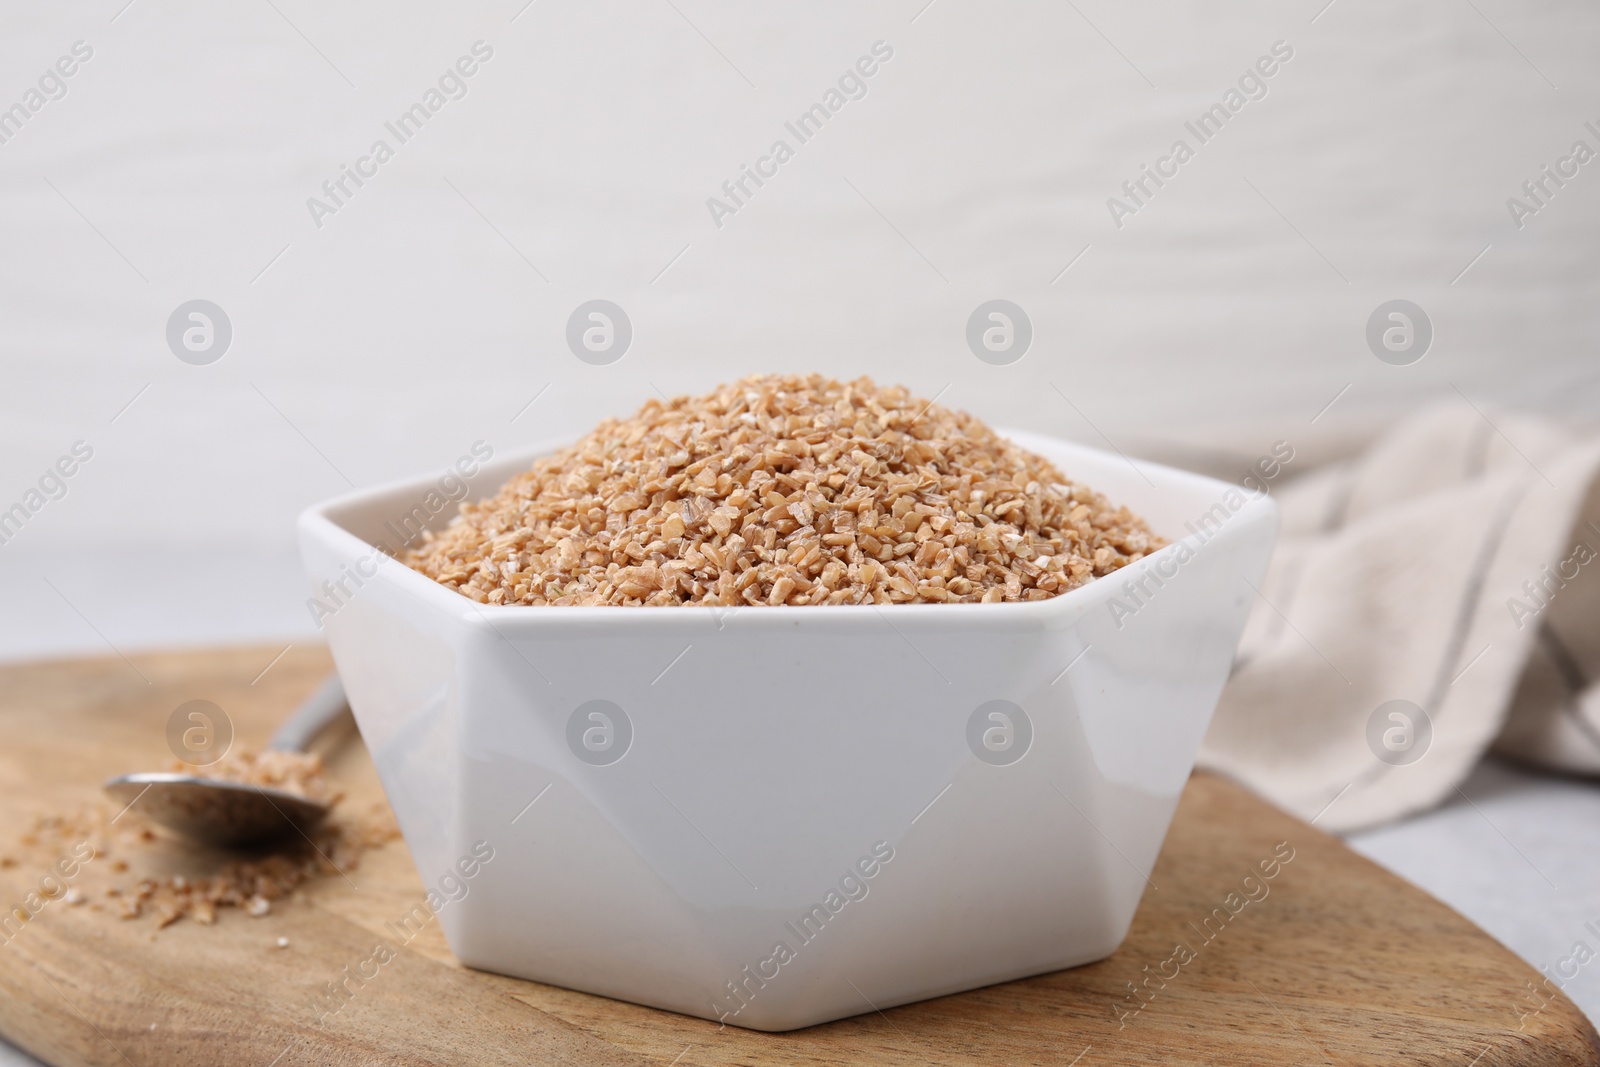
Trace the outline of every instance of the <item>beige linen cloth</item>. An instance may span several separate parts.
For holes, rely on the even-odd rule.
[[[1200,765],[1237,779],[1292,812],[1337,832],[1365,827],[1429,808],[1456,795],[1457,786],[1490,749],[1536,766],[1569,773],[1600,775],[1600,439],[1543,421],[1483,411],[1464,403],[1426,409],[1393,425],[1353,456],[1291,476],[1293,461],[1270,489],[1283,512],[1280,540],[1200,758]]]

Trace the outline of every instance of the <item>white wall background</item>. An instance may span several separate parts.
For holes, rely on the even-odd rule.
[[[1166,440],[1227,441],[1246,451],[1381,419],[1431,398],[1528,406],[1574,416],[1599,411],[1600,162],[1587,167],[1519,233],[1504,201],[1600,122],[1600,10],[1579,0],[1349,0],[1234,4],[901,2],[752,5],[695,0],[478,2],[438,5],[249,0],[238,5],[112,0],[10,8],[0,35],[0,108],[18,100],[79,39],[95,54],[0,152],[0,507],[10,506],[77,439],[93,444],[94,460],[0,552],[0,656],[310,631],[294,575],[292,520],[302,506],[345,489],[444,465],[481,437],[500,449],[574,433],[651,395],[700,389],[755,370],[811,370],[900,381],[995,421],[1138,450]],[[704,202],[880,38],[896,51],[856,100],[720,230]],[[1279,39],[1295,50],[1268,88],[1119,231],[1105,203]],[[319,231],[304,204],[480,38],[495,49],[461,100],[452,101]],[[978,302],[1002,295],[1029,310],[1037,334],[1029,355],[1009,368],[981,364],[964,346],[964,321]],[[1438,329],[1433,351],[1409,368],[1380,364],[1363,341],[1367,314],[1393,296],[1418,301]],[[580,363],[562,342],[567,314],[594,296],[628,309],[636,339],[623,361],[605,368]],[[226,357],[207,367],[180,363],[164,343],[167,315],[197,296],[224,307],[235,332]]]

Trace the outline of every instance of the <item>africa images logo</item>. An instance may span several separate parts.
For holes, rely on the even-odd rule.
[[[728,980],[725,985],[728,1000],[734,1008],[712,999],[712,1009],[722,1021],[740,1014],[768,983],[777,979],[783,967],[793,962],[806,945],[821,935],[824,930],[850,903],[864,900],[870,892],[869,884],[895,856],[895,850],[885,841],[879,840],[872,845],[869,854],[860,857],[823,896],[821,902],[813,904],[796,919],[782,924],[786,935],[775,941],[768,955],[754,964],[742,967],[739,978]]]
[[[1219,135],[1227,124],[1251,102],[1264,99],[1269,93],[1269,82],[1296,53],[1287,41],[1280,40],[1271,45],[1270,54],[1262,55],[1237,78],[1237,87],[1230,87],[1218,102],[1205,109],[1192,121],[1184,122],[1185,131],[1195,139],[1192,145],[1187,138],[1179,137],[1172,144],[1168,153],[1156,159],[1154,166],[1143,164],[1139,175],[1122,183],[1123,197],[1111,196],[1106,202],[1111,221],[1118,231],[1125,225],[1125,219],[1139,213],[1169,181],[1177,177],[1181,168],[1195,158],[1199,149]]]
[[[469,92],[469,81],[494,55],[494,48],[481,38],[470,47],[470,55],[462,55],[436,79],[436,86],[429,86],[417,101],[404,110],[392,121],[384,123],[384,127],[394,140],[393,146],[384,137],[374,141],[366,154],[358,157],[353,165],[341,164],[338,175],[321,183],[322,196],[307,197],[306,205],[312,221],[319,231],[325,224],[324,218],[338,214],[367,182],[378,175],[380,167],[394,158],[397,148],[413,139],[434,116],[443,110],[448,102],[463,99]]]
[[[712,221],[719,230],[726,219],[738,213],[761,187],[778,175],[781,167],[795,157],[797,147],[805,144],[821,132],[825,125],[851,101],[863,99],[869,92],[868,82],[894,55],[894,46],[881,39],[871,45],[870,54],[861,56],[839,76],[835,85],[826,90],[819,101],[800,113],[795,119],[784,123],[784,129],[793,139],[793,144],[786,138],[775,139],[766,153],[757,158],[753,165],[741,164],[740,173],[722,184],[722,196],[707,197],[706,205]]]

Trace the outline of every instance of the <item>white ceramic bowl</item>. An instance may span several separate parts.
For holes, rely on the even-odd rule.
[[[1120,574],[1046,601],[1014,604],[721,608],[481,607],[376,552],[406,514],[442,527],[456,510],[438,506],[438,475],[341,498],[306,512],[299,523],[304,558],[353,710],[452,949],[466,965],[763,1030],[789,1029],[1102,959],[1124,938],[1224,681],[1276,535],[1276,504],[1225,483],[1030,434],[1009,435],[1145,518],[1174,543]],[[539,452],[497,458],[472,480],[472,497],[488,495]]]

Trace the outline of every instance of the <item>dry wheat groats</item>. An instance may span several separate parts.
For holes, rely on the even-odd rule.
[[[493,498],[463,505],[455,522],[400,554],[407,565],[478,602],[514,605],[780,605],[1043,600],[1113,572],[1165,544],[1140,518],[1067,478],[1046,460],[1007,441],[974,418],[863,378],[847,383],[814,376],[753,376],[702,396],[649,401],[630,419],[605,421],[585,437],[514,477]]]
[[[173,841],[133,808],[95,803],[70,814],[39,815],[16,842],[21,859],[0,854],[0,868],[44,865],[48,857],[73,857],[76,861],[69,877],[57,880],[39,896],[38,907],[13,905],[10,921],[0,924],[0,944],[8,940],[46,904],[55,901],[133,920],[152,917],[158,929],[188,917],[205,926],[215,923],[223,909],[235,908],[252,917],[262,917],[315,878],[344,875],[356,869],[364,853],[400,837],[389,806],[378,801],[357,812],[339,811],[304,835],[291,835],[255,848],[236,851],[200,848],[185,840],[174,854]],[[229,780],[278,775],[247,758],[229,771]],[[304,780],[311,793],[337,803],[339,796],[317,766],[316,783]],[[268,783],[294,789],[290,780]]]
[[[197,777],[272,788],[324,804],[335,804],[339,797],[327,778],[321,758],[313,753],[268,749],[259,751],[242,748],[232,750],[210,765],[196,766],[176,759],[169,763],[168,770]]]

